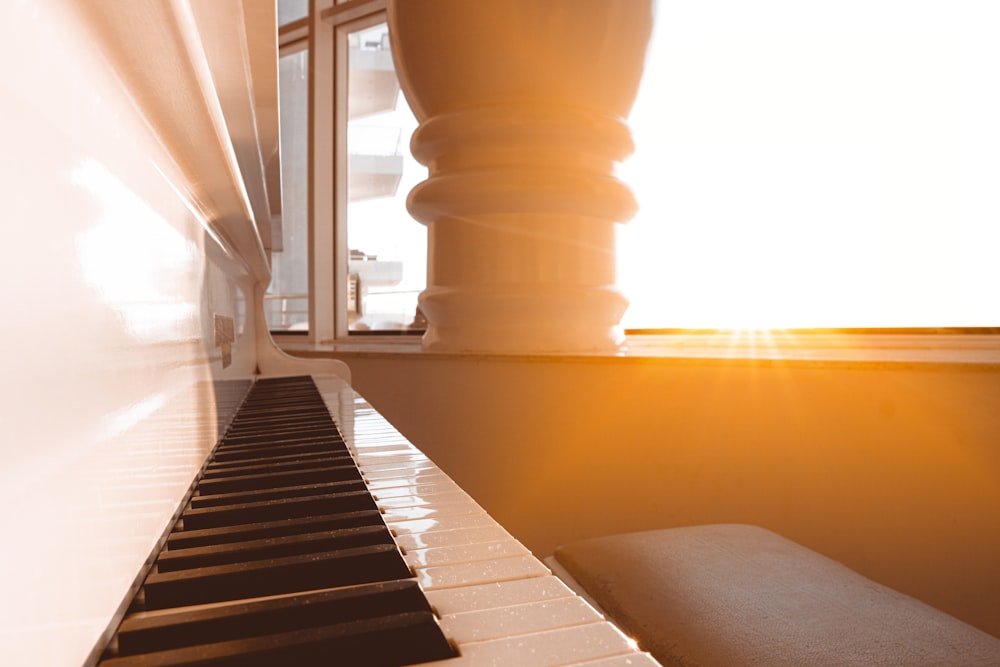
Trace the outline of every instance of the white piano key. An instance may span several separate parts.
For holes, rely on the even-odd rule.
[[[406,551],[439,547],[455,546],[499,541],[512,538],[500,525],[487,525],[481,527],[456,530],[436,530],[432,532],[422,531],[418,534],[404,534],[395,536],[397,545]]]
[[[529,551],[512,537],[501,541],[421,549],[406,552],[403,557],[409,567],[419,569],[483,561],[487,561],[514,556],[530,555]]]
[[[371,414],[356,420],[355,425],[354,434],[357,439],[375,443],[407,442],[406,438],[396,430],[385,426],[385,422],[380,422],[377,415]]]
[[[641,653],[637,652],[631,654],[623,655],[591,661],[574,663],[565,667],[661,667],[660,663],[647,653]]]
[[[356,404],[354,408],[354,417],[355,425],[360,428],[362,427],[366,430],[383,432],[387,431],[399,433],[392,424],[385,420],[378,411],[368,404]]]
[[[362,473],[366,477],[370,475],[380,478],[392,476],[402,478],[421,472],[425,473],[438,470],[429,460],[416,458],[410,461],[375,462],[360,460],[356,457],[355,461]]]
[[[603,617],[581,599],[576,597],[565,597],[556,599],[442,616],[440,626],[447,637],[461,645],[468,642],[490,640],[524,634],[529,634],[588,623],[603,622]]]
[[[477,512],[465,512],[426,518],[414,518],[406,520],[392,520],[389,525],[391,531],[396,537],[429,535],[438,532],[477,528],[489,526],[497,526],[496,522],[480,507]]]
[[[527,555],[490,560],[430,567],[417,570],[415,574],[420,587],[425,591],[441,588],[448,588],[539,576],[549,575],[550,571],[539,561],[532,556]]]
[[[389,452],[385,451],[370,451],[359,447],[357,457],[358,465],[386,465],[390,463],[410,463],[414,461],[428,462],[428,458],[416,450],[394,450]]]
[[[420,507],[390,508],[385,510],[382,515],[384,520],[390,529],[394,529],[396,523],[419,519],[436,519],[454,515],[473,514],[485,514],[485,510],[472,502],[459,502],[433,507]]]
[[[347,442],[370,490],[383,512],[383,517],[431,605],[439,615],[446,635],[460,648],[461,656],[432,664],[442,667],[469,667],[504,666],[654,667],[656,663],[558,578],[518,542],[363,399],[357,398]]]
[[[361,445],[355,446],[356,456],[360,459],[365,459],[372,461],[384,460],[417,455],[424,456],[421,452],[409,445],[399,445],[387,446],[383,445],[368,447]]]
[[[420,451],[404,438],[406,437],[398,435],[375,433],[356,433],[355,441],[358,447],[369,451],[380,451],[405,450]]]
[[[404,460],[364,459],[363,455],[355,455],[355,460],[361,468],[373,471],[386,471],[395,470],[404,471],[419,468],[436,468],[432,462],[423,455],[407,455]]]
[[[396,512],[403,512],[407,510],[434,509],[445,509],[451,507],[464,507],[474,511],[484,511],[482,507],[466,493],[460,489],[425,497],[415,496],[403,496],[386,498],[380,505],[385,515]]]
[[[452,491],[435,495],[421,496],[414,495],[395,497],[381,497],[376,500],[377,505],[384,510],[402,508],[431,507],[465,502],[472,503],[467,494],[461,491]]]
[[[376,492],[386,489],[394,489],[412,487],[425,484],[452,484],[457,489],[461,488],[442,472],[436,471],[421,475],[418,482],[414,483],[409,479],[399,479],[391,477],[380,479],[369,479],[367,482],[368,487],[372,492]]]
[[[394,467],[387,467],[385,468],[374,466],[367,467],[359,466],[360,471],[365,479],[370,479],[377,480],[390,478],[399,480],[410,479],[416,484],[421,474],[429,474],[436,473],[438,469],[430,463],[426,463],[416,466]]]
[[[573,591],[554,575],[469,586],[427,591],[426,596],[430,603],[441,616],[528,603],[574,596]]]
[[[424,663],[425,667],[509,667],[559,667],[632,653],[636,651],[625,637],[610,624],[603,622],[563,628],[551,631],[459,645],[460,656],[443,661]]]
[[[448,481],[443,481],[435,483],[426,483],[422,480],[420,484],[407,484],[399,486],[384,486],[377,489],[369,485],[369,489],[374,497],[378,500],[394,498],[439,496],[448,493],[465,493],[455,483]]]
[[[404,454],[391,457],[369,457],[362,455],[355,456],[355,460],[358,466],[365,471],[370,470],[374,470],[407,469],[417,467],[425,467],[431,463],[428,458],[421,454]]]
[[[360,445],[390,445],[400,443],[409,444],[405,437],[400,434],[396,431],[379,428],[377,424],[373,423],[356,423],[354,435],[356,442]]]
[[[366,411],[364,414],[355,416],[354,424],[355,428],[354,430],[356,435],[395,435],[399,440],[407,441],[404,436],[376,412]]]

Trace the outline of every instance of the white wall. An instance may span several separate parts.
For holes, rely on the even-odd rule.
[[[558,544],[583,537],[641,529],[719,522],[746,522],[765,526],[994,634],[1000,635],[1000,408],[1000,373],[995,366],[812,362],[780,364],[682,359],[557,359],[449,358],[396,355],[342,355],[352,367],[354,387],[536,554],[547,555]]]

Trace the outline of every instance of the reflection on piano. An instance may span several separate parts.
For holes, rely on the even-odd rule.
[[[657,664],[560,581],[340,379],[302,376],[258,380],[203,468],[151,568],[103,653],[101,666],[325,664],[364,665],[404,665],[439,661],[447,665],[653,665]]]

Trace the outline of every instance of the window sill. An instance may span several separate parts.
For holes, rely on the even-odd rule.
[[[439,359],[471,358],[495,360],[548,362],[556,361],[661,363],[680,364],[746,364],[762,366],[894,368],[927,368],[952,367],[963,370],[1000,371],[1000,334],[879,333],[795,333],[766,332],[743,332],[636,334],[629,335],[623,349],[612,353],[491,354],[485,353],[460,354],[422,351],[419,337],[388,336],[384,338],[365,336],[363,340],[318,344],[291,337],[277,337],[276,342],[286,353],[304,357],[333,357],[341,359],[380,357]]]

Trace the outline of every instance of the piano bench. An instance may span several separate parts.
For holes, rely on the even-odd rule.
[[[605,613],[664,665],[717,666],[765,665],[769,667],[810,665],[1000,666],[1000,640],[923,603],[870,580],[832,560],[762,528],[746,525],[706,525],[632,533],[584,540],[557,548],[553,560]]]

